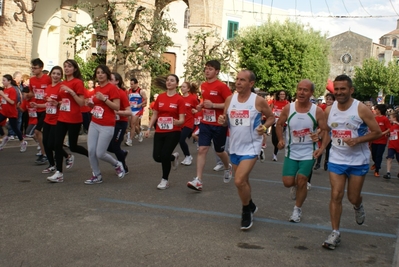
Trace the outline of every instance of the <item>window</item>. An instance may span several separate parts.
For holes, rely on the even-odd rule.
[[[397,39],[393,39],[392,41],[392,45],[395,49],[397,46]]]
[[[231,39],[235,37],[237,30],[238,32],[239,23],[234,21],[228,21],[227,38],[227,39]]]
[[[184,28],[188,28],[188,25],[190,21],[190,10],[188,8],[185,10],[184,17]]]

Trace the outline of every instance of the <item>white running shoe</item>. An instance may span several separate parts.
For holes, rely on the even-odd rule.
[[[263,148],[262,148],[259,155],[259,158],[262,163],[265,161],[264,150]]]
[[[9,137],[8,136],[4,136],[0,145],[0,150],[4,148],[8,142],[9,141]]]
[[[277,161],[278,159],[277,160],[277,155],[273,154],[272,162],[273,161]]]
[[[292,200],[296,200],[296,196],[297,188],[296,186],[292,186],[290,189],[290,196]]]
[[[9,140],[15,140],[15,138],[12,134],[10,137],[9,135]]]
[[[169,183],[168,180],[162,178],[161,182],[158,184],[157,189],[163,190],[168,188],[169,187]]]
[[[47,181],[55,183],[60,183],[64,181],[63,177],[63,173],[62,173],[58,171],[56,171],[52,176],[48,177],[47,176]]]
[[[74,157],[73,155],[69,155],[69,156],[66,160],[66,167],[67,169],[71,169],[73,167],[74,161]]]
[[[229,166],[227,170],[226,168],[224,171],[224,183],[226,183],[230,182],[230,181],[232,178],[232,166],[229,162]]]
[[[173,162],[172,160],[172,166],[173,170],[176,170],[179,164],[178,165],[179,153],[177,152],[175,152],[172,154],[175,158]]]
[[[22,153],[26,151],[28,143],[26,142],[28,141],[22,141],[20,148],[20,152]]]
[[[143,140],[143,136],[144,136],[143,132],[140,132],[138,136],[138,142],[142,142]]]
[[[310,191],[311,189],[311,183],[307,182],[307,190]]]
[[[131,139],[126,139],[128,140],[124,143],[128,146],[132,146],[132,140]]]
[[[292,222],[299,223],[301,218],[301,214],[302,214],[301,208],[299,208],[295,206],[292,214],[289,221]]]
[[[224,165],[222,164],[218,164],[212,169],[215,171],[219,171],[224,170]]]
[[[355,211],[355,218],[358,225],[362,225],[364,223],[365,219],[365,213],[364,208],[362,203],[359,208],[353,207]]]
[[[190,155],[191,156],[186,156],[185,158],[181,163],[182,165],[189,166],[192,164],[193,157]]]
[[[97,184],[99,184],[103,182],[101,174],[97,176],[96,176],[93,174],[91,178],[85,181],[84,183],[88,185]]]
[[[323,243],[322,245],[323,247],[328,249],[333,250],[340,244],[340,233],[333,231]]]
[[[191,181],[188,182],[187,185],[189,188],[197,191],[202,191],[202,185],[203,187],[202,181],[199,180],[197,176],[196,178],[195,178]]]
[[[125,174],[126,174],[122,163],[118,161],[115,167],[115,170],[118,177],[120,179],[124,178]]]

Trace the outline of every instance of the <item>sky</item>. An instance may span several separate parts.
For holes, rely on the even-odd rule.
[[[349,30],[372,39],[375,43],[379,43],[379,38],[383,35],[388,33],[396,29],[399,16],[399,0],[306,0],[245,0],[247,1],[262,4],[289,11],[289,18],[294,20],[296,18],[305,24],[309,24],[313,29],[320,31],[330,37],[344,32]],[[347,18],[335,18],[338,16],[344,16]]]

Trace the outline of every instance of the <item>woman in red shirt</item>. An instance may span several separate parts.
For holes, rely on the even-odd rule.
[[[275,121],[276,123],[283,109],[290,102],[287,100],[287,94],[284,90],[280,90],[279,92],[278,90],[276,97],[271,106],[273,112],[275,116]],[[274,123],[271,130],[272,136],[272,141],[274,148],[273,156],[272,160],[277,162],[277,156],[278,150],[279,150],[277,146],[278,142],[278,138],[276,134],[276,128]]]
[[[153,157],[156,162],[162,162],[162,178],[157,187],[159,189],[167,189],[169,186],[168,177],[170,173],[172,162],[175,170],[177,168],[179,155],[177,152],[173,153],[173,151],[177,145],[180,139],[181,128],[184,123],[186,110],[185,109],[185,103],[183,97],[177,93],[177,88],[179,81],[178,76],[171,74],[166,77],[166,92],[159,95],[155,103],[149,127],[144,136],[149,137],[150,130],[156,123],[157,125],[154,136],[153,151]]]
[[[185,121],[182,127],[179,144],[186,158],[180,163],[187,166],[192,164],[193,157],[191,156],[186,140],[186,139],[191,137],[194,127],[194,116],[193,114],[197,112],[196,108],[199,103],[197,96],[197,86],[194,84],[188,82],[184,82],[181,86],[181,90],[185,105],[186,112],[185,113]]]
[[[83,124],[83,130],[86,134],[88,132],[88,128],[91,121],[91,108],[88,106],[87,106],[86,102],[93,97],[94,93],[94,81],[92,80],[87,81],[88,87],[89,88],[85,89],[85,106],[84,104],[81,108],[81,110],[83,121],[82,126]]]
[[[95,94],[92,103],[88,103],[92,108],[92,117],[87,138],[87,143],[89,154],[89,159],[92,170],[92,177],[84,182],[89,185],[102,183],[102,177],[99,165],[99,159],[109,163],[115,168],[116,173],[120,179],[124,177],[125,173],[122,163],[111,156],[107,151],[109,145],[114,133],[116,119],[115,116],[115,111],[118,111],[120,107],[120,95],[118,89],[114,84],[110,83],[111,77],[111,73],[108,67],[104,65],[99,65],[95,70],[95,77],[99,84],[95,89]]]
[[[20,152],[25,152],[27,147],[27,142],[23,139],[22,134],[18,127],[18,123],[17,98],[17,90],[12,86],[17,86],[16,82],[13,79],[11,75],[7,74],[3,76],[2,82],[5,89],[1,90],[0,91],[1,102],[0,103],[1,107],[0,112],[0,123],[4,121],[8,118],[10,126],[16,135],[17,133],[18,138],[21,142],[20,147]],[[4,135],[1,145],[0,143],[0,151],[7,144],[9,137]]]
[[[121,75],[117,73],[111,73],[111,83],[115,85],[118,89],[120,97],[120,109],[117,111],[115,111],[116,121],[115,125],[114,134],[108,148],[108,151],[114,153],[117,158],[122,164],[126,175],[128,172],[128,168],[126,164],[125,160],[128,154],[127,150],[121,150],[121,144],[123,140],[128,124],[129,118],[132,114],[128,97],[125,91],[126,90]]]
[[[84,90],[83,79],[78,65],[76,61],[71,59],[68,59],[63,63],[65,78],[61,83],[57,101],[59,101],[58,119],[56,127],[55,148],[56,172],[51,176],[46,179],[50,182],[63,182],[63,143],[66,135],[68,132],[68,139],[70,151],[78,153],[87,156],[89,155],[87,149],[77,144],[82,122],[82,117],[80,107],[84,105]]]

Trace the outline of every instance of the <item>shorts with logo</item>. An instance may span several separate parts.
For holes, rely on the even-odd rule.
[[[304,177],[308,177],[311,175],[313,166],[315,161],[314,159],[306,160],[294,160],[287,157],[285,157],[283,167],[283,171],[282,175],[285,176],[291,176],[295,177],[298,174],[306,176]]]
[[[242,155],[230,154],[230,159],[231,163],[235,165],[239,165],[240,162],[244,160],[248,160],[248,159],[250,160],[258,157],[258,155]]]
[[[199,138],[198,145],[201,146],[209,146],[211,145],[211,141],[213,141],[215,151],[220,153],[224,151],[225,147],[227,132],[227,127],[222,126],[208,125],[210,124],[201,123],[199,126],[200,131],[199,132]]]
[[[343,175],[344,173],[348,178],[352,175],[359,176],[364,176],[368,173],[369,169],[369,164],[359,165],[351,166],[353,165],[337,164],[329,162],[328,163],[328,170],[339,175]]]

